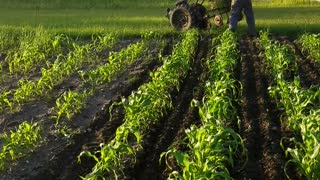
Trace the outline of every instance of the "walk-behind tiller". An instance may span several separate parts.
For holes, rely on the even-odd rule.
[[[195,27],[203,29],[211,27],[211,23],[218,27],[223,26],[223,15],[226,15],[228,24],[229,20],[229,14],[231,7],[231,0],[209,0],[210,9],[206,9],[204,5],[205,0],[200,1],[198,0],[194,3],[189,4],[187,0],[178,0],[175,8],[171,10],[169,7],[167,10],[167,16],[170,22],[171,26],[180,31],[185,31],[191,28]]]

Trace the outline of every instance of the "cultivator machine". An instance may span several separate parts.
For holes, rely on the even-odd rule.
[[[208,10],[204,5],[205,0],[200,1],[198,0],[194,3],[189,4],[187,0],[178,0],[174,9],[167,8],[167,16],[170,22],[171,26],[180,31],[185,31],[191,28],[195,27],[205,29],[212,26],[212,24],[218,27],[223,26],[223,15],[225,15],[227,19],[227,24],[229,21],[229,14],[231,7],[231,0],[208,0],[207,5],[211,7]]]

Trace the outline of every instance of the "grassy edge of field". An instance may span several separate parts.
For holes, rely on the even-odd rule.
[[[121,37],[136,37],[143,33],[152,31],[162,35],[168,35],[174,33],[179,34],[169,25],[169,20],[165,17],[166,7],[173,8],[175,3],[167,1],[162,2],[155,0],[145,4],[145,0],[135,1],[135,6],[131,1],[124,0],[120,7],[118,0],[113,0],[114,5],[102,6],[91,4],[92,6],[86,6],[85,2],[79,5],[74,5],[74,7],[69,7],[71,2],[63,8],[57,5],[51,4],[43,4],[42,6],[28,5],[26,3],[18,4],[19,0],[13,0],[11,6],[4,4],[0,9],[0,32],[9,32],[13,34],[22,30],[32,31],[40,26],[44,28],[49,32],[55,34],[64,34],[76,37],[89,37],[93,34],[107,34],[111,33],[116,34]],[[289,2],[296,2],[297,0],[286,1],[282,0],[281,2],[269,2],[263,1],[261,2],[253,1],[257,30],[269,29],[271,33],[276,33],[285,35],[296,36],[305,32],[316,33],[320,33],[320,3],[305,1],[306,3],[294,4]],[[246,32],[246,23],[244,19],[239,25],[239,30],[242,34]],[[209,30],[212,32],[218,29],[214,27]],[[92,0],[93,2],[104,3],[99,0]],[[6,0],[0,0],[0,2],[6,2]],[[222,29],[227,27],[225,24]],[[223,20],[226,21],[226,15]]]

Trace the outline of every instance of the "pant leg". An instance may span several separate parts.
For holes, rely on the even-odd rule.
[[[255,24],[254,14],[253,11],[251,0],[247,0],[247,1],[244,5],[244,13],[246,17],[246,21],[248,26],[248,31],[250,35],[255,36],[257,35]]]
[[[243,9],[242,5],[241,0],[232,0],[231,7],[229,23],[229,27],[233,32],[237,28],[237,24],[240,17],[241,17],[242,7]]]

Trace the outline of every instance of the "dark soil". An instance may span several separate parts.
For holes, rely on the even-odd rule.
[[[283,168],[286,161],[282,150],[280,146],[280,140],[283,134],[279,120],[279,113],[274,103],[269,99],[267,89],[269,85],[267,79],[268,75],[261,72],[263,65],[259,56],[259,49],[257,49],[253,40],[248,38],[240,39],[240,53],[242,58],[239,69],[239,79],[243,86],[243,101],[240,108],[240,116],[241,120],[240,133],[241,137],[245,140],[245,145],[248,150],[248,162],[244,169],[235,174],[236,179],[257,179],[261,180],[266,179],[272,179],[276,180],[281,179],[285,179]]]
[[[6,56],[6,54],[1,52],[0,53],[0,62],[5,60]]]

